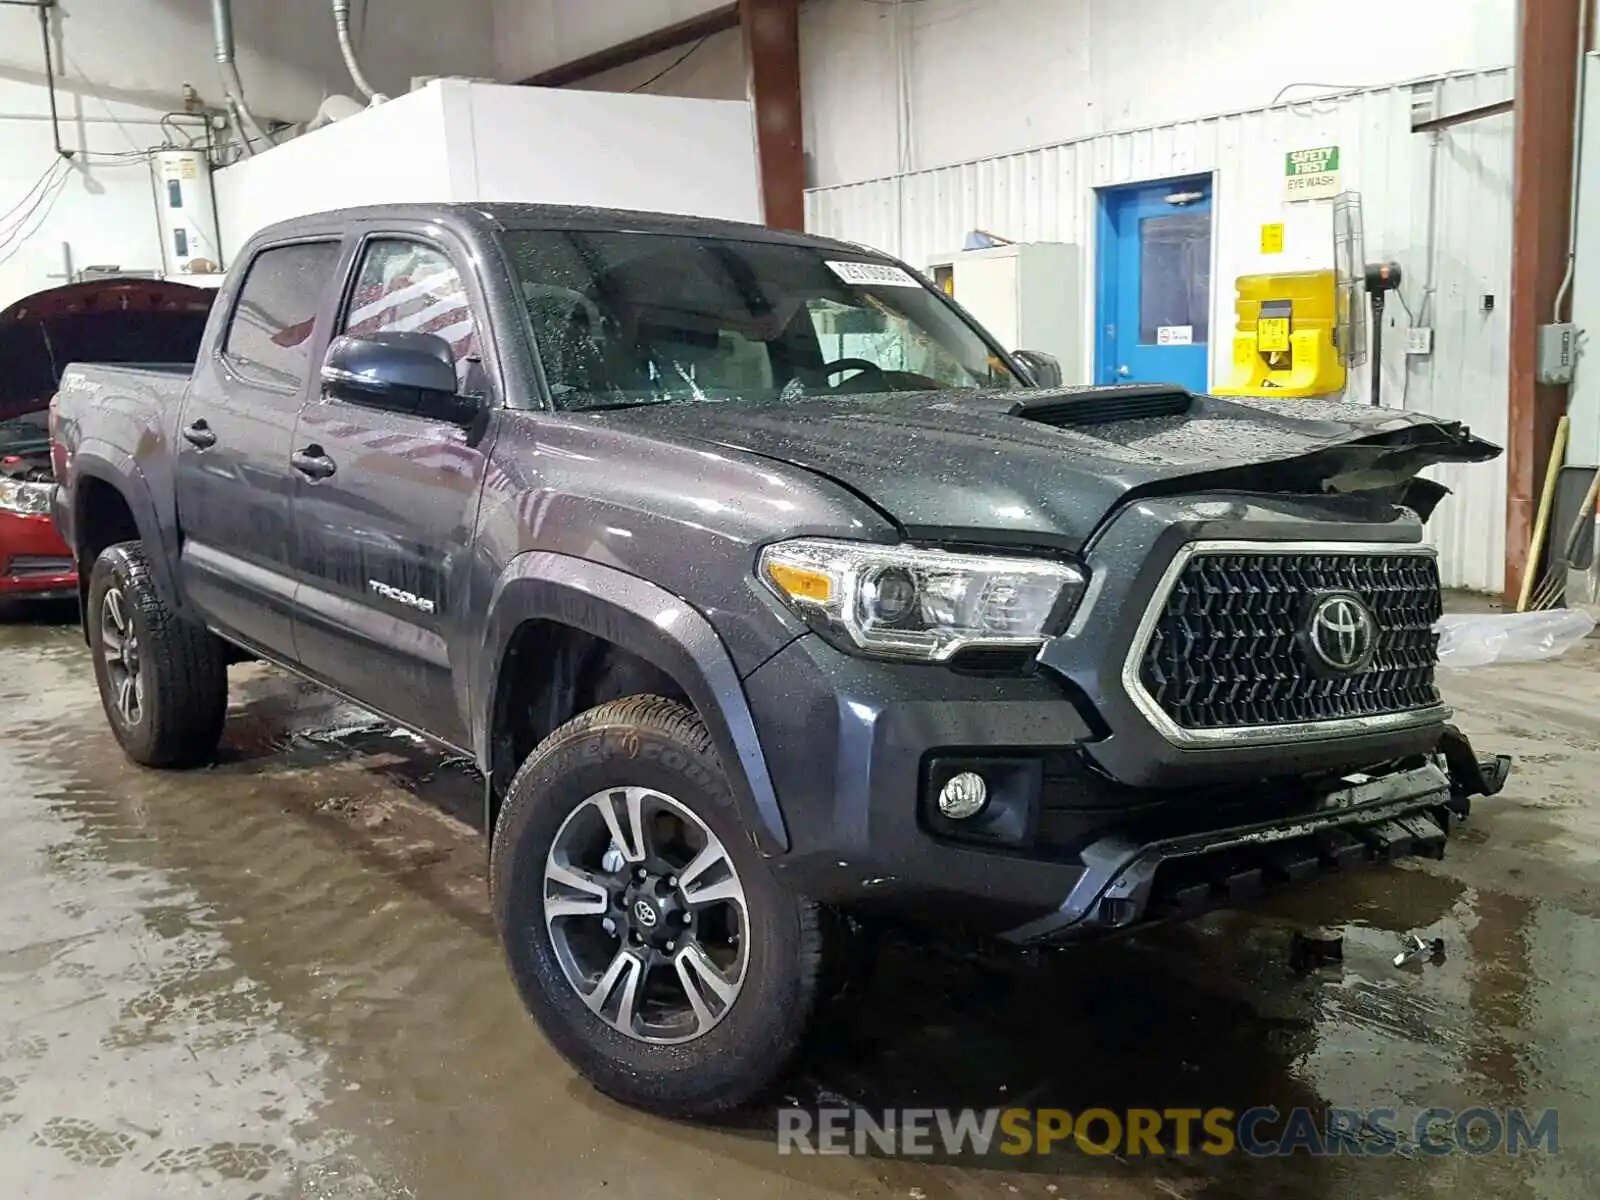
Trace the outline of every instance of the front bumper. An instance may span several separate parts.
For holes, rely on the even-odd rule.
[[[73,597],[77,595],[77,578],[71,553],[47,515],[25,515],[0,511],[0,599]]]
[[[794,889],[825,902],[1028,943],[1065,941],[1246,900],[1265,888],[1413,854],[1439,855],[1453,822],[1467,815],[1470,795],[1498,792],[1509,764],[1499,760],[1479,764],[1461,735],[1443,724],[1432,730],[1424,751],[1373,764],[1366,775],[1289,773],[1296,747],[1278,760],[1258,749],[1256,782],[1163,789],[1131,787],[1108,780],[1091,759],[1103,732],[1085,702],[1045,672],[1022,678],[978,678],[939,668],[862,663],[807,635],[751,675],[745,684],[793,845],[771,863]],[[1038,792],[1016,844],[980,844],[944,835],[932,813],[929,763],[948,759],[1037,764]]]
[[[1439,758],[1396,769],[1378,778],[1359,776],[1309,791],[1285,813],[1253,801],[1220,813],[1173,815],[1151,823],[1136,822],[1101,837],[1083,850],[1084,869],[1057,910],[1004,932],[1005,939],[1018,944],[1059,943],[1139,924],[1193,916],[1211,909],[1245,903],[1276,887],[1305,883],[1327,873],[1414,856],[1441,858],[1453,825],[1468,815],[1472,795],[1498,793],[1510,768],[1508,758],[1479,763],[1464,779],[1453,776],[1445,754]]]

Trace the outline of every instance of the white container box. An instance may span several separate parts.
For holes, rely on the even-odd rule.
[[[1089,382],[1081,351],[1086,336],[1079,314],[1081,256],[1077,247],[1066,243],[1022,243],[957,252],[929,263],[929,274],[939,280],[947,269],[951,272],[950,294],[1009,350],[1024,349],[1048,353],[1060,360],[1065,384]]]
[[[224,256],[229,265],[247,238],[271,223],[311,213],[381,203],[456,201],[510,201],[633,209],[759,222],[762,215],[751,109],[748,103],[512,86],[446,78],[246,159],[214,174]]]

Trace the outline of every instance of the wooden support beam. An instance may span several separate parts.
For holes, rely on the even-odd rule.
[[[739,25],[739,3],[728,3],[703,14],[543,71],[519,81],[524,86],[562,87],[735,28]]]
[[[799,42],[799,0],[738,0],[749,82],[748,92],[754,107],[758,156],[766,223],[773,228],[804,229],[805,169]]]
[[[1437,131],[1472,122],[1512,112],[1514,108],[1514,101],[1506,100],[1453,113],[1412,124],[1412,133]]]
[[[1510,309],[1505,596],[1513,604],[1520,590],[1540,494],[1557,425],[1566,405],[1566,388],[1536,383],[1537,326],[1549,322],[1566,265],[1579,21],[1582,0],[1521,0],[1515,72],[1513,238]]]

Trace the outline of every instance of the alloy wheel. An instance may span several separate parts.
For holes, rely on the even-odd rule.
[[[748,965],[749,924],[745,891],[725,846],[705,822],[674,797],[643,787],[616,787],[587,797],[563,822],[546,857],[543,898],[546,927],[564,976],[588,1008],[618,1031],[643,1042],[666,1044],[690,1041],[707,1033],[728,1014],[743,984]]]
[[[102,652],[105,659],[112,700],[120,718],[127,727],[138,725],[144,714],[144,677],[141,669],[139,639],[128,605],[120,588],[112,587],[107,590],[102,598],[100,627]]]

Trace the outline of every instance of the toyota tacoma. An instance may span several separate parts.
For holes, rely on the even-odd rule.
[[[441,204],[360,209],[297,219],[254,236],[217,297],[196,361],[149,367],[69,366],[54,404],[57,522],[80,568],[84,629],[111,729],[136,763],[169,767],[208,762],[223,731],[230,661],[276,662],[475,762],[484,776],[493,911],[520,996],[554,1045],[604,1092],[661,1111],[702,1117],[750,1101],[790,1064],[819,1004],[841,930],[889,919],[1019,946],[1056,946],[1243,901],[1258,891],[1441,848],[1472,797],[1500,789],[1509,760],[1478,756],[1451,724],[1435,679],[1440,577],[1423,523],[1445,491],[1420,473],[1434,463],[1488,461],[1500,451],[1450,421],[1323,400],[1214,398],[1167,386],[1064,387],[1054,359],[1005,348],[924,278],[890,256],[817,236],[679,217],[552,207]]]

